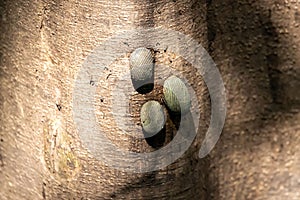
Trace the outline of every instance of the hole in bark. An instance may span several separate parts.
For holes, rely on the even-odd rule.
[[[61,111],[62,107],[60,104],[56,104],[58,110]]]

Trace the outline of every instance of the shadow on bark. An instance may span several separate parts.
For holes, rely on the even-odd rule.
[[[277,100],[277,94],[279,90],[277,75],[275,72],[278,65],[277,46],[279,41],[277,32],[273,25],[269,15],[264,15],[265,12],[252,5],[250,1],[243,3],[231,0],[225,1],[221,1],[207,0],[207,27],[208,33],[207,37],[209,42],[208,52],[212,55],[213,59],[215,55],[221,53],[226,55],[233,60],[234,72],[236,76],[253,73],[250,71],[258,67],[253,66],[251,65],[256,65],[262,69],[259,71],[255,70],[257,75],[262,78],[256,77],[254,79],[264,80],[263,75],[268,72],[270,88],[264,88],[264,92],[267,94],[272,90],[272,98]],[[207,189],[211,195],[210,199],[220,199],[222,195],[219,192],[218,188],[223,187],[218,182],[218,175],[210,174],[211,179]],[[257,111],[262,117],[270,114],[257,105]],[[256,87],[265,87],[265,85],[258,81]],[[272,59],[272,64],[268,59]],[[229,140],[231,136],[227,136]],[[220,66],[221,63],[216,63]]]
[[[229,0],[225,1],[217,0],[207,0],[207,25],[209,46],[208,51],[213,58],[219,58],[217,65],[222,68],[223,59],[229,57],[232,61],[231,72],[223,68],[221,71],[232,73],[234,78],[245,77],[249,77],[249,81],[243,80],[243,84],[236,87],[250,92],[247,94],[250,99],[252,94],[258,97],[258,103],[248,101],[245,105],[249,104],[255,116],[254,121],[235,120],[233,124],[225,124],[228,128],[228,132],[222,134],[220,142],[234,145],[231,132],[236,129],[244,130],[251,133],[262,129],[265,125],[265,121],[270,120],[272,124],[277,122],[271,120],[276,115],[287,115],[292,109],[299,108],[299,97],[295,96],[289,99],[285,95],[289,87],[284,83],[284,77],[289,76],[292,83],[300,85],[299,77],[300,71],[294,71],[294,76],[288,75],[281,70],[282,61],[279,52],[281,43],[278,31],[272,21],[272,10],[261,7],[259,3],[253,3],[253,1],[239,1]],[[270,132],[266,134],[260,131],[255,132],[260,135],[254,140],[254,135],[250,134],[246,135],[235,135],[236,144],[246,138],[247,144],[241,148],[247,149],[253,146],[268,140]],[[225,187],[216,180],[220,179],[217,174],[211,173],[215,170],[211,169],[209,172],[211,177],[208,186],[208,193],[213,195],[209,198],[216,199],[221,199],[223,195],[219,193],[219,188]],[[291,52],[291,49],[286,49],[287,52]],[[220,56],[221,53],[226,56]],[[226,168],[231,166],[222,166]]]

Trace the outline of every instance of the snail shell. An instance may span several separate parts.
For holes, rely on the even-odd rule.
[[[163,129],[165,122],[165,116],[162,105],[160,105],[160,103],[156,101],[148,101],[142,106],[140,115],[141,117],[141,121],[144,131],[148,133],[153,135],[157,133]]]
[[[142,47],[138,48],[131,53],[130,60],[130,69],[132,82],[135,89],[137,90],[142,87],[145,86],[153,85],[154,81],[154,59],[150,50],[146,48]]]
[[[163,88],[164,99],[167,105],[170,110],[177,113],[186,114],[189,110],[191,106],[191,100],[190,95],[186,86],[182,80],[177,77],[173,75],[174,76],[169,77],[164,83]]]

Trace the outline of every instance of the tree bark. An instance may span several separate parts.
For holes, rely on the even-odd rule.
[[[137,1],[123,0],[111,2],[102,0],[98,1],[26,1],[13,0],[0,2],[1,23],[0,62],[0,100],[1,104],[0,139],[0,196],[4,199],[285,199],[300,199],[300,149],[297,147],[300,141],[299,121],[300,95],[299,91],[300,83],[300,40],[299,31],[300,21],[299,2],[294,1],[208,0]],[[191,81],[200,103],[199,107],[201,114],[197,136],[187,152],[177,161],[165,168],[154,172],[142,173],[129,173],[112,168],[94,157],[82,143],[74,123],[72,113],[72,98],[74,82],[85,59],[94,49],[118,31],[133,29],[140,27],[162,27],[177,31],[190,36],[206,48],[219,68],[226,87],[227,105],[227,114],[226,123],[220,139],[213,151],[206,157],[200,160],[198,153],[210,120],[210,101],[206,86],[202,79],[195,74],[189,64],[170,52],[156,52],[156,63],[169,65],[182,72]],[[102,124],[110,139],[124,149],[139,152],[149,152],[157,149],[145,141],[121,135],[118,131],[113,131],[116,125],[110,124],[112,101],[109,87],[122,70],[128,67],[121,59],[113,63],[108,72],[109,76],[103,84],[97,86],[97,91],[102,100],[97,105],[104,113]],[[131,102],[133,109],[132,113],[135,117],[139,107],[149,98],[160,100],[160,96],[151,93],[147,96],[135,96]],[[167,144],[173,138],[169,135],[175,128],[168,124],[167,139],[162,143]],[[161,87],[154,89],[161,95]],[[122,58],[128,61],[129,53]],[[146,42],[156,38],[145,38]]]

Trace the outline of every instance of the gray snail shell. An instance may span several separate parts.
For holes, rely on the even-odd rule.
[[[146,132],[153,135],[157,133],[163,129],[165,122],[165,116],[162,105],[160,105],[160,103],[156,101],[148,101],[142,106],[140,116],[141,116],[141,120],[142,126],[145,132]]]
[[[186,114],[189,110],[191,106],[191,98],[187,88],[184,82],[176,76],[173,75],[170,77],[164,82],[163,89],[164,98],[165,102],[170,110],[176,113]]]
[[[146,48],[142,47],[138,48],[131,53],[130,60],[130,67],[131,79],[134,87],[137,91],[140,87],[152,85],[154,84],[154,59],[150,50]]]

